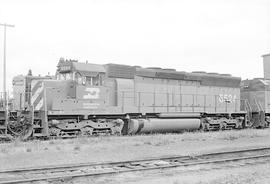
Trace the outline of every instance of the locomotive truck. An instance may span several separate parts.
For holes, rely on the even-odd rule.
[[[2,134],[9,132],[13,135],[25,138],[31,137],[71,137],[81,135],[106,134],[130,134],[160,132],[178,132],[186,130],[204,130],[239,129],[250,125],[247,112],[246,101],[240,99],[240,88],[241,78],[232,76],[228,74],[208,73],[200,71],[192,72],[177,71],[173,69],[164,69],[155,67],[147,68],[115,64],[107,64],[103,65],[86,63],[81,63],[75,60],[66,60],[61,58],[58,64],[55,77],[43,77],[23,76],[15,77],[13,81],[14,110],[9,113],[1,112]]]

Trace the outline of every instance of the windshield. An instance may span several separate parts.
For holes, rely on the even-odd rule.
[[[57,76],[57,80],[72,80],[73,78],[73,73],[60,73],[58,74],[57,74],[56,78]]]
[[[98,74],[95,76],[83,76],[79,73],[58,73],[56,76],[57,80],[73,80],[77,82],[78,84],[90,86],[99,86],[103,84],[104,74]]]

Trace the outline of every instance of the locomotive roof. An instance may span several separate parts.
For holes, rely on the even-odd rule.
[[[29,81],[34,80],[43,80],[47,79],[49,80],[53,79],[53,76],[36,76],[22,75],[18,75],[14,77],[13,78],[13,84],[17,82],[23,82],[24,80],[28,80],[26,81],[31,80]]]
[[[74,60],[60,60],[58,64],[58,71],[59,69],[61,73],[61,69],[63,69],[62,72],[67,72],[72,70],[73,71],[77,71],[84,74],[91,73],[105,73],[106,71],[105,67],[103,65],[88,63],[84,63],[78,62]],[[69,67],[70,68],[65,68],[65,67]]]
[[[76,62],[76,63],[74,62],[73,64],[74,70],[79,71],[87,71],[96,72],[105,73],[106,71],[103,65],[94,64],[86,63],[80,63]]]
[[[144,68],[138,66],[134,66],[115,64],[109,64],[103,65],[87,63],[80,63],[76,61],[68,60],[64,61],[63,59],[58,62],[58,70],[60,70],[61,66],[66,70],[65,66],[73,66],[69,70],[77,71],[85,75],[90,75],[94,73],[106,73],[108,77],[117,78],[121,78],[132,79],[136,76],[155,78],[166,79],[179,80],[200,81],[201,85],[212,86],[235,87],[240,87],[241,77],[234,77],[229,74],[208,73],[204,72],[189,72],[177,71],[173,69],[163,69],[158,67]]]
[[[235,87],[237,88],[240,87],[241,78],[239,77],[233,77],[229,74],[221,74],[213,73],[199,72],[189,73],[187,72],[164,69],[156,67],[147,68],[135,67],[126,65],[108,64],[107,67],[107,73],[108,77],[123,78],[133,78],[136,76],[155,78],[168,79],[181,80],[198,81],[202,84],[200,85],[210,86]]]
[[[270,56],[270,52],[269,54],[265,54],[261,56],[264,57]]]

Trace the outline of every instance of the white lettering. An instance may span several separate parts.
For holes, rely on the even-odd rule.
[[[100,96],[100,89],[98,88],[86,88],[85,91],[87,94],[82,97],[85,99],[98,99]]]
[[[218,98],[220,103],[225,103],[223,102],[228,103],[235,103],[235,102],[237,98],[237,96],[236,95],[228,94],[219,94]]]

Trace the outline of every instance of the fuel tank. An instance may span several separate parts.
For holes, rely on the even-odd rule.
[[[151,118],[149,119],[131,119],[130,122],[128,132],[129,134],[148,133],[165,133],[176,132],[180,132],[184,130],[195,130],[200,128],[201,121],[198,119],[193,118],[189,119],[186,118],[182,119],[165,119]]]

